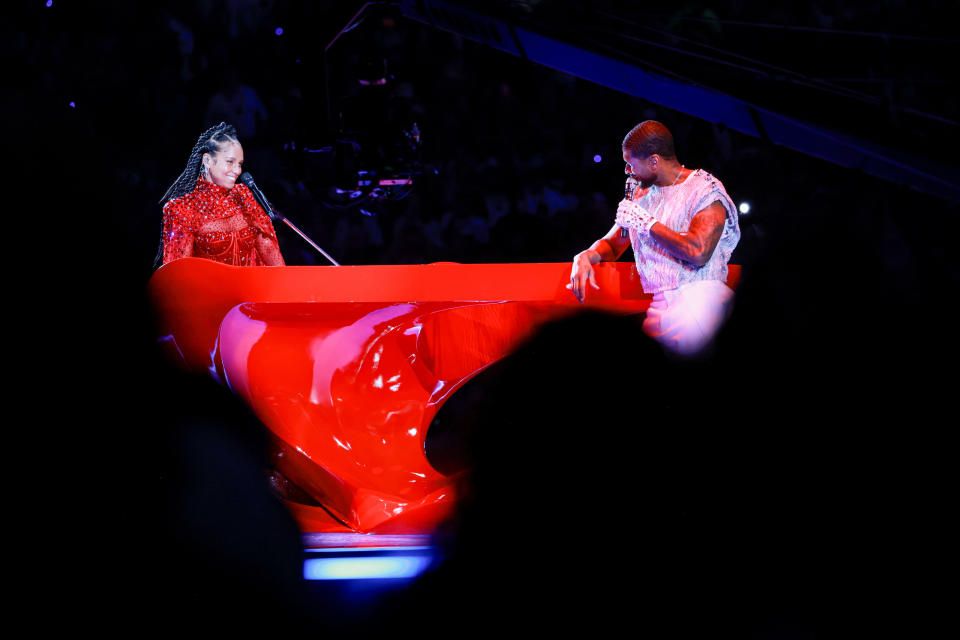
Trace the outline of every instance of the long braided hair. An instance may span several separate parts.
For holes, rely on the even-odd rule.
[[[225,143],[231,142],[239,144],[235,127],[222,122],[201,133],[191,152],[185,169],[169,188],[158,204],[163,205],[168,201],[192,192],[196,186],[197,180],[200,173],[202,156],[206,153],[216,154],[222,149]],[[154,265],[155,270],[162,261],[163,251],[162,221],[161,223],[161,239]]]

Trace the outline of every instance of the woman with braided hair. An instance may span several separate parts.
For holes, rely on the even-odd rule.
[[[222,122],[202,133],[192,151],[185,170],[167,191],[159,203],[164,204],[161,246],[156,260],[164,264],[184,257],[200,257],[235,266],[284,266],[272,221],[258,204],[250,190],[236,181],[242,171],[243,151],[233,126]]]

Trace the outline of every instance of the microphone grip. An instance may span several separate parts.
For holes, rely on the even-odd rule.
[[[632,176],[627,178],[624,189],[624,199],[630,199],[631,201],[637,182]],[[620,233],[620,237],[624,239],[629,238],[629,229],[625,228],[621,228]]]
[[[240,180],[251,192],[256,200],[272,220],[277,221],[282,221],[283,217],[275,212],[263,193],[256,184],[250,174],[245,172],[240,176]]]
[[[272,205],[268,202],[263,194],[258,190],[259,197],[256,195],[259,203],[264,210],[273,221],[278,222],[284,219],[282,215],[275,211]]]

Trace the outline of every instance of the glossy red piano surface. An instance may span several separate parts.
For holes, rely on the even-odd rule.
[[[599,291],[590,290],[585,305],[579,305],[567,288],[571,263],[466,265],[449,263],[401,266],[281,267],[233,267],[191,257],[165,265],[154,274],[149,285],[161,339],[185,369],[216,377],[241,397],[272,433],[276,448],[272,459],[276,471],[295,487],[286,502],[304,532],[429,533],[448,516],[455,501],[455,478],[441,474],[428,463],[424,450],[426,431],[445,400],[473,376],[506,355],[542,323],[585,307],[621,313],[643,313],[651,298],[643,292],[632,262],[598,264]],[[740,270],[731,264],[730,285],[735,286]]]

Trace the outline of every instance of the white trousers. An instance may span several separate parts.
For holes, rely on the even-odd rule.
[[[734,293],[725,283],[713,280],[688,283],[677,288],[655,294],[642,326],[645,333],[656,340],[670,352],[683,356],[694,356],[709,344],[732,311]]]

